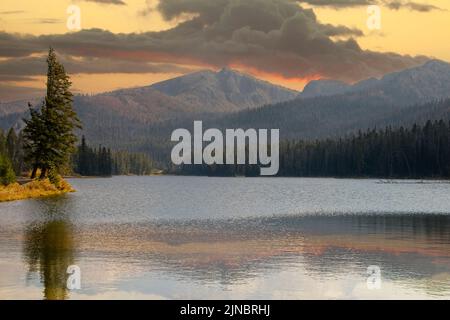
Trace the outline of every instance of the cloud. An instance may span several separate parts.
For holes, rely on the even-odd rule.
[[[120,0],[81,0],[83,1],[90,2],[94,2],[102,4],[122,5],[126,5],[126,3],[124,1]]]
[[[190,18],[171,29],[157,32],[118,34],[99,29],[82,30],[78,32],[63,34],[32,36],[0,32],[0,57],[19,58],[45,52],[51,45],[63,56],[81,57],[82,62],[96,61],[98,69],[102,65],[101,60],[109,61],[110,69],[119,68],[115,63],[131,70],[139,63],[151,63],[202,66],[217,68],[225,66],[238,67],[244,71],[255,71],[291,79],[332,78],[352,82],[421,64],[427,57],[413,57],[392,53],[382,53],[361,49],[354,37],[362,35],[360,30],[320,23],[313,10],[303,8],[293,0],[166,0],[159,3],[156,9],[168,20],[189,16]],[[75,70],[83,71],[81,62]],[[106,69],[108,64],[102,64]]]
[[[376,3],[378,1],[374,0],[298,0],[298,2],[303,3],[305,3],[316,6],[324,6],[337,8],[350,7],[368,5],[372,5]]]
[[[41,96],[45,93],[45,90],[31,87],[17,86],[0,83],[0,102],[7,102],[17,100],[19,96],[22,99],[29,99]]]
[[[383,5],[389,8],[394,10],[405,9],[422,12],[427,12],[435,10],[443,10],[436,6],[424,3],[402,0],[297,0],[301,3],[306,3],[315,6],[324,6],[331,7],[339,9],[340,8],[361,6],[376,5]]]
[[[170,64],[158,63],[145,63],[129,61],[118,61],[105,58],[76,58],[66,55],[59,55],[59,59],[70,74],[88,74],[111,73],[184,73],[191,72],[192,69]],[[4,81],[28,81],[31,76],[38,76],[46,74],[46,56],[34,57],[24,57],[12,59],[0,60],[0,78]]]
[[[384,1],[385,5],[389,8],[394,10],[398,10],[404,8],[415,11],[423,12],[427,12],[431,11],[436,10],[442,11],[443,9],[433,5],[408,1],[396,0],[392,1]]]
[[[29,81],[33,81],[34,79],[31,77],[27,75],[11,74],[0,74],[0,81],[11,82]]]
[[[21,14],[27,12],[23,10],[12,10],[10,11],[0,11],[0,15],[6,15]]]
[[[33,23],[40,24],[60,24],[64,22],[64,20],[60,19],[46,18],[42,18],[40,19],[32,19]]]

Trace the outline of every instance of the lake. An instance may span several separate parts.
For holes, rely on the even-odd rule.
[[[0,299],[340,299],[429,299],[450,299],[450,183],[438,181],[393,181],[359,179],[251,178],[227,178],[152,176],[79,179],[71,179],[70,183],[77,189],[77,193],[43,199],[0,203]],[[67,267],[77,265],[81,273],[81,289],[68,290],[66,283],[68,278]]]

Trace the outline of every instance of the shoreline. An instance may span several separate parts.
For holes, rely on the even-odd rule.
[[[252,176],[239,175],[231,176],[197,175],[185,174],[165,173],[163,174],[148,174],[144,175],[130,174],[126,174],[106,176],[64,176],[64,179],[95,179],[99,178],[101,179],[105,178],[122,177],[152,177],[159,176],[182,177],[195,177],[218,178],[271,178],[269,179],[278,178],[287,178],[314,179],[325,179],[348,180],[377,180],[381,183],[396,183],[396,181],[403,181],[413,183],[424,183],[431,182],[450,183],[450,178],[440,177],[419,178],[399,177],[386,178],[384,177],[376,177],[364,176],[358,177],[320,176]]]
[[[60,195],[72,192],[76,192],[69,183],[62,178],[58,186],[55,185],[50,182],[48,178],[43,180],[33,180],[29,182],[22,184],[18,182],[13,183],[7,186],[0,186],[0,202],[8,202],[12,201],[30,199],[46,197]]]

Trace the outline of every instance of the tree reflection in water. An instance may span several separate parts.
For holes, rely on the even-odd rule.
[[[40,280],[44,287],[43,294],[43,298],[49,300],[60,300],[68,298],[68,290],[66,284],[68,275],[67,268],[74,263],[73,227],[68,218],[61,210],[64,199],[59,198],[42,200],[42,205],[46,207],[45,214],[46,220],[32,223],[26,228],[25,236],[24,251],[25,258],[28,265],[28,273],[39,272]]]

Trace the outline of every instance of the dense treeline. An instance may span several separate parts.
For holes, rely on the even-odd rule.
[[[186,114],[174,119],[161,122],[150,123],[143,121],[136,121],[127,117],[122,114],[102,109],[88,108],[79,101],[79,96],[74,97],[75,102],[74,107],[79,116],[84,122],[83,134],[87,137],[91,145],[96,146],[100,144],[108,146],[113,150],[124,150],[151,155],[153,161],[158,167],[165,168],[170,161],[170,152],[173,145],[170,141],[171,132],[178,128],[186,128],[191,130],[194,120],[202,119],[204,128],[217,128],[221,130],[228,128],[279,128],[281,140],[301,139],[311,141],[318,139],[335,139],[361,130],[365,131],[374,127],[383,128],[390,125],[396,128],[402,126],[409,127],[416,123],[423,125],[428,120],[450,120],[450,99],[432,101],[410,105],[397,105],[398,101],[386,100],[382,96],[368,97],[363,94],[359,94],[350,99],[346,96],[328,97],[322,97],[310,99],[301,99],[234,113],[218,114]],[[4,128],[8,128],[18,122],[13,119],[5,123],[0,116],[0,125]]]
[[[442,121],[428,121],[423,125],[414,125],[410,128],[401,127],[397,128],[387,127],[382,130],[373,129],[338,139],[332,139],[312,141],[304,141],[294,140],[282,142],[280,146],[280,168],[277,176],[326,177],[375,177],[398,178],[450,178],[450,122]],[[172,168],[173,173],[195,175],[224,176],[259,176],[259,170],[258,166],[240,165],[216,165],[212,166],[202,165],[185,165]]]
[[[422,126],[415,124],[410,129],[402,127],[395,129],[388,127],[383,130],[371,130],[340,139],[318,141],[314,142],[294,141],[286,142],[281,146],[280,155],[280,168],[279,175],[290,176],[312,176],[363,177],[416,178],[450,178],[450,123],[442,121],[428,121]]]
[[[127,151],[117,151],[112,153],[113,160],[113,164],[112,171],[114,175],[148,175],[152,172],[153,166],[153,162],[151,158],[147,154],[143,153],[130,153]]]
[[[344,136],[362,131],[389,126],[393,128],[410,127],[415,123],[423,125],[429,120],[450,120],[450,99],[433,101],[423,104],[400,106],[385,101],[381,98],[374,98],[369,100],[363,95],[354,101],[349,101],[343,97],[323,97],[306,101],[287,102],[246,111],[221,115],[205,114],[182,118],[149,125],[145,124],[140,125],[128,123],[123,119],[97,119],[95,125],[85,130],[86,134],[94,144],[105,144],[116,150],[122,149],[149,154],[159,167],[167,168],[167,164],[170,163],[170,153],[174,144],[170,142],[171,133],[178,128],[186,128],[191,131],[194,120],[202,119],[204,128],[217,128],[222,131],[228,128],[279,128],[281,140],[300,140],[310,141],[330,139],[338,139]],[[99,129],[108,126],[108,130]]]
[[[73,158],[73,169],[75,173],[85,176],[100,176],[123,175],[128,175],[132,174],[137,175],[145,175],[150,174],[153,166],[151,159],[148,155],[140,153],[130,153],[126,151],[113,151],[104,147],[92,148],[87,145],[85,137],[83,136],[79,145],[76,153]]]
[[[86,141],[84,135],[82,138],[81,144],[78,148],[76,153],[74,157],[74,171],[79,174],[85,176],[112,176],[112,158],[110,149],[107,149],[104,147],[99,146],[98,150],[87,146]]]
[[[80,144],[73,155],[71,160],[64,169],[62,173],[69,174],[75,173],[85,176],[137,175],[149,175],[154,167],[152,159],[146,154],[142,153],[131,153],[127,151],[112,151],[108,148],[100,146],[97,148],[93,148],[87,145],[83,135]],[[0,129],[0,183],[5,184],[9,184],[15,181],[16,176],[26,175],[32,168],[25,160],[25,152],[23,142],[22,132],[17,133],[12,127],[7,133]]]

